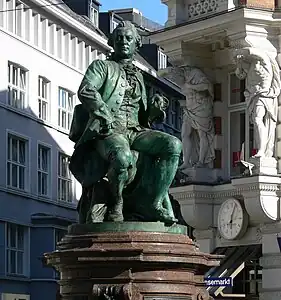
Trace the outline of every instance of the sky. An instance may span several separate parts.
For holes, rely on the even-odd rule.
[[[101,9],[101,11],[106,11],[114,9],[127,8],[135,8],[142,12],[143,16],[144,16],[149,19],[162,25],[166,22],[167,18],[167,10],[168,12],[167,6],[161,3],[161,0],[100,0],[98,1],[102,4]]]

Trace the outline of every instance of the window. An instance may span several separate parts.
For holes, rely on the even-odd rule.
[[[58,125],[63,128],[69,130],[71,124],[73,111],[74,103],[74,95],[73,93],[62,88],[59,88],[59,96],[58,107],[59,105],[58,114]]]
[[[8,135],[7,150],[7,185],[10,187],[25,190],[26,186],[27,168],[27,141],[10,134]]]
[[[26,101],[27,85],[26,80],[27,82],[27,71],[21,67],[13,63],[9,62],[8,65],[8,104],[16,108],[20,109],[24,109],[26,104],[25,101]]]
[[[166,54],[165,54],[161,51],[159,49],[158,54],[158,69],[165,69],[167,66],[167,58]]]
[[[49,119],[49,86],[50,82],[46,79],[42,77],[39,77],[38,80],[38,104],[39,118],[46,121],[47,120]]]
[[[11,275],[24,275],[25,271],[25,265],[26,261],[25,254],[26,249],[25,248],[25,228],[26,227],[10,223],[7,223],[6,232],[6,272]]]
[[[99,26],[99,11],[93,7],[91,7],[91,20],[93,24],[97,27]]]
[[[61,201],[68,202],[72,202],[72,177],[69,168],[69,157],[63,153],[59,153],[58,160],[58,200]]]
[[[111,26],[111,33],[118,25],[120,23],[112,19]]]
[[[259,263],[259,258],[255,257],[246,260],[245,262],[245,268],[234,278],[233,285],[233,294],[245,294],[247,295],[247,299],[259,299],[259,294],[262,290],[262,268]],[[259,252],[257,256],[262,256]]]
[[[221,117],[214,117],[213,120],[214,120],[214,124],[215,134],[217,135],[221,135],[222,133],[222,121]]]
[[[242,174],[241,173],[241,169],[237,165],[238,162],[245,159],[245,151],[246,123],[246,119],[245,110],[241,110],[239,111],[235,111],[230,113],[230,149],[232,158],[231,175],[233,176]]]
[[[221,169],[222,167],[222,151],[219,149],[215,149],[215,155],[214,164],[213,162],[214,169]]]
[[[221,83],[217,83],[215,84],[214,85],[214,102],[221,102],[222,100],[222,87]]]
[[[235,74],[230,74],[230,105],[235,105],[245,102],[244,92],[245,90],[245,80],[239,80],[236,76]]]
[[[38,195],[43,196],[48,196],[50,191],[49,184],[50,186],[50,162],[51,164],[50,155],[50,148],[46,147],[42,145],[38,145]]]
[[[181,110],[179,103],[176,99],[171,99],[170,104],[167,111],[167,118],[166,123],[174,128],[178,130],[180,130],[182,121]]]

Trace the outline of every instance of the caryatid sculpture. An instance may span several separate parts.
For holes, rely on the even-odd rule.
[[[251,121],[254,125],[254,141],[258,152],[253,157],[271,157],[274,155],[275,135],[277,119],[278,101],[277,97],[279,96],[281,87],[280,72],[276,59],[264,51],[251,47],[246,47],[235,51],[234,57],[237,64],[236,75],[240,80],[246,79],[246,88],[244,93],[247,106],[247,111]]]
[[[164,76],[178,84],[181,88],[186,97],[186,104],[183,110],[183,121],[181,134],[182,138],[184,163],[179,168],[183,170],[192,167],[209,167],[214,159],[214,147],[213,143],[214,137],[213,110],[213,100],[214,96],[213,89],[213,85],[204,73],[200,69],[183,65],[182,67],[171,67],[159,72],[161,76]]]

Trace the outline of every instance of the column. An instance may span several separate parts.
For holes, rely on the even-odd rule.
[[[41,22],[41,18],[40,14],[36,14],[34,17],[34,44],[39,47],[41,47],[42,43],[41,42],[42,31],[41,26],[42,25]]]
[[[63,51],[64,47],[64,32],[62,28],[60,28],[57,32],[57,54],[60,59],[64,59]]]
[[[281,300],[281,280],[280,282],[281,275],[281,255],[280,246],[278,242],[278,238],[281,237],[281,222],[277,222],[272,224],[268,224],[261,226],[262,242],[262,257],[260,260],[260,264],[263,268],[262,273],[262,290],[259,299],[262,300]]]
[[[91,60],[93,61],[97,59],[97,50],[96,50],[92,48],[91,52],[92,50],[91,55]]]
[[[45,19],[43,21],[42,19],[41,26],[42,24],[41,29],[41,33],[42,31],[41,37],[41,41],[42,49],[46,51],[49,51],[49,28],[48,21],[49,20]]]
[[[52,55],[57,56],[57,50],[58,46],[57,44],[58,40],[56,39],[58,39],[57,34],[57,25],[55,24],[53,24],[49,26],[50,33],[49,37],[50,41],[50,51]]]
[[[16,27],[15,31],[17,35],[23,38],[25,38],[25,17],[24,6],[25,5],[21,4],[17,6],[16,7],[15,15],[16,21]]]
[[[29,44],[34,44],[34,18],[32,9],[28,9],[25,14],[25,39],[29,41],[31,43]]]
[[[79,64],[79,69],[83,72],[85,68],[85,42],[83,41],[81,41],[79,45],[79,59],[80,57]]]
[[[78,42],[78,38],[76,37],[75,36],[72,40],[72,65],[76,68],[78,68],[79,56]]]
[[[15,21],[15,12],[16,4],[15,0],[10,0],[7,4],[6,8],[8,11],[6,12],[7,18],[7,28],[10,32],[15,33],[16,22]]]
[[[85,67],[88,68],[88,67],[91,63],[92,62],[91,59],[91,46],[87,46],[85,50],[86,52],[86,56]]]
[[[66,33],[63,38],[64,38],[64,48],[65,62],[69,64],[71,64],[71,60],[72,56],[71,51],[71,35],[70,33]]]

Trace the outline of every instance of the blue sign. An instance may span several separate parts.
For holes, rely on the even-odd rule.
[[[232,277],[221,277],[215,278],[209,277],[204,279],[205,283],[208,287],[216,287],[214,286],[221,287],[232,287],[233,285],[233,281]]]

